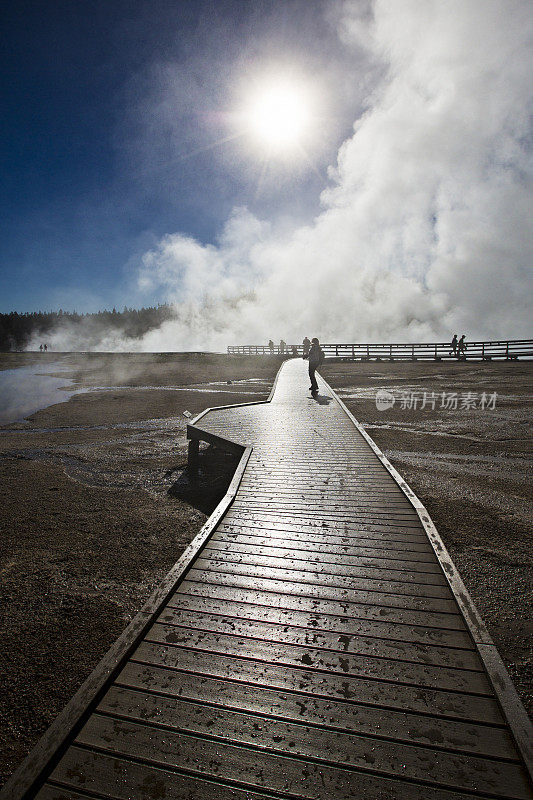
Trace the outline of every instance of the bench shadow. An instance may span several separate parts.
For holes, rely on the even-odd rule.
[[[165,478],[170,478],[177,473],[177,478],[168,489],[168,494],[172,497],[186,503],[207,516],[211,515],[226,493],[239,462],[239,457],[225,452],[210,445],[206,448],[200,449],[198,459],[198,475],[191,474],[186,464],[182,464],[171,468],[165,473]]]

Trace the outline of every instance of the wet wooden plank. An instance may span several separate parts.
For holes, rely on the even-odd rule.
[[[272,794],[253,790],[253,788],[224,784],[216,778],[211,778],[190,772],[171,770],[148,764],[140,764],[134,761],[96,750],[91,750],[73,745],[67,752],[53,773],[52,780],[68,788],[66,797],[72,800],[76,797],[72,789],[88,793],[81,796],[85,798],[110,798],[117,800],[214,800],[272,800]],[[66,795],[43,795],[38,794],[39,800],[62,800]]]
[[[314,519],[319,519],[337,518],[356,521],[360,518],[366,519],[388,520],[392,522],[401,521],[418,523],[418,517],[414,512],[402,507],[397,509],[381,503],[356,503],[352,501],[339,501],[322,506],[319,502],[313,508],[303,500],[299,502],[293,501],[284,501],[274,498],[266,500],[250,495],[240,495],[233,505],[234,510],[260,510],[264,512],[270,509],[279,514],[283,512],[295,517],[312,515]]]
[[[247,619],[228,615],[228,611],[218,614],[166,607],[156,621],[166,626],[176,626],[192,628],[197,631],[207,631],[256,638],[279,643],[300,645],[346,653],[381,657],[463,669],[483,671],[482,665],[472,645],[469,650],[415,643],[402,640],[399,636],[391,642],[379,637],[364,636],[360,633],[350,635],[346,632],[339,634],[310,627],[298,627],[293,624],[277,624],[271,621]]]
[[[403,496],[383,492],[383,490],[374,492],[368,490],[357,492],[344,487],[333,491],[328,485],[319,490],[311,489],[290,490],[280,485],[273,488],[244,486],[239,489],[239,502],[255,500],[267,506],[272,502],[284,505],[288,503],[297,507],[303,502],[307,506],[313,503],[320,503],[326,500],[329,507],[370,508],[375,508],[381,511],[390,511],[394,513],[406,513],[412,516],[412,508]]]
[[[367,515],[359,514],[356,519],[346,515],[327,518],[318,514],[315,509],[308,509],[306,514],[277,513],[276,509],[267,512],[260,509],[253,510],[240,508],[233,504],[231,509],[225,516],[225,523],[247,521],[256,525],[267,524],[271,526],[288,526],[287,530],[293,530],[301,531],[318,529],[322,531],[330,531],[337,536],[341,531],[344,535],[362,533],[374,533],[389,534],[395,537],[417,540],[426,543],[427,537],[419,521],[415,520],[407,522],[374,517],[370,519]]]
[[[418,565],[422,563],[432,565],[434,569],[442,571],[433,551],[429,546],[423,549],[415,550],[406,550],[404,546],[398,548],[391,544],[387,546],[380,545],[371,547],[366,544],[353,543],[347,544],[345,539],[337,536],[337,542],[331,543],[331,537],[322,537],[318,534],[296,538],[286,535],[265,535],[264,529],[247,529],[241,533],[229,532],[226,526],[220,526],[216,533],[212,536],[209,544],[210,548],[228,549],[233,548],[241,549],[243,545],[254,548],[274,548],[286,553],[292,553],[294,557],[315,557],[317,551],[324,555],[343,558],[345,556],[370,559],[377,561],[384,559],[393,559],[397,561],[405,561]]]
[[[242,620],[248,619],[279,624],[285,626],[297,626],[309,631],[332,631],[338,634],[351,636],[358,635],[435,645],[470,650],[474,649],[472,639],[466,631],[444,629],[420,624],[420,618],[417,624],[405,619],[389,622],[350,615],[342,615],[304,611],[283,607],[278,596],[272,598],[259,596],[255,593],[250,593],[239,600],[232,594],[217,593],[209,595],[187,594],[176,592],[167,602],[167,609],[176,609],[213,614],[227,615]],[[259,602],[270,600],[270,604]],[[428,623],[427,615],[422,618]],[[354,614],[359,611],[356,607]]]
[[[427,772],[431,768],[439,776],[433,782],[452,789],[459,781],[454,772],[442,781],[431,752],[426,751],[417,770],[414,764],[395,759],[393,771],[378,763],[375,749],[368,743],[361,749],[359,769],[343,769],[324,760],[314,760],[274,753],[259,745],[257,749],[201,738],[201,752],[198,737],[94,714],[76,738],[79,743],[122,756],[130,756],[150,763],[173,767],[179,771],[187,770],[200,776],[241,783],[254,788],[285,792],[311,798],[354,797],[363,777],[386,776],[393,779],[402,769],[402,786],[408,797],[412,779],[409,773]],[[452,756],[450,761],[455,757],[463,788],[498,795],[503,798],[527,798],[527,788],[521,768],[501,762],[499,766],[501,777],[485,768],[489,760]],[[462,759],[472,770],[458,767]]]
[[[338,653],[309,646],[294,645],[237,635],[232,635],[165,625],[155,623],[146,635],[145,641],[171,647],[184,647],[204,652],[208,658],[210,654],[228,655],[249,658],[274,664],[303,667],[318,671],[335,673],[341,675],[402,683],[425,688],[437,688],[475,694],[492,695],[492,689],[484,673],[474,670],[423,664],[375,656],[361,656],[350,653]]]
[[[399,608],[422,611],[439,612],[454,614],[459,613],[454,599],[435,597],[417,596],[413,593],[398,593],[399,585],[394,585],[389,592],[380,589],[375,581],[369,590],[339,587],[338,583],[318,585],[311,576],[309,582],[297,582],[296,577],[288,575],[283,579],[262,578],[243,573],[217,572],[213,570],[201,570],[193,568],[188,573],[188,579],[197,583],[214,583],[220,586],[230,586],[304,597],[311,599],[320,599],[378,606],[384,608]]]
[[[313,670],[304,665],[272,664],[267,661],[255,660],[249,655],[206,654],[200,661],[197,649],[174,646],[170,647],[154,642],[143,641],[132,655],[131,660],[155,667],[162,667],[246,682],[255,685],[294,691],[331,700],[341,699],[387,708],[418,713],[430,712],[434,715],[477,722],[501,724],[502,718],[496,701],[491,697],[429,687],[417,686],[324,671]]]
[[[215,708],[179,699],[167,698],[125,689],[114,689],[99,703],[98,712],[109,717],[103,724],[104,728],[112,726],[117,714],[131,722],[142,722],[157,729],[162,728],[178,733],[187,741],[189,735],[202,737],[208,750],[212,739],[300,759],[311,759],[343,767],[369,769],[393,777],[398,773],[398,765],[402,764],[404,779],[421,781],[427,779],[428,762],[434,754],[425,747],[358,734],[329,730],[327,754],[324,750],[324,731],[308,724],[302,719],[298,723],[272,718],[268,719],[224,708]],[[441,751],[432,764],[432,781],[438,784],[490,793],[499,792],[502,797],[528,796],[523,792],[527,785],[520,764],[470,754],[466,755]],[[464,780],[464,774],[470,775],[470,782]],[[178,747],[183,740],[180,735]]]
[[[204,548],[203,554],[205,558],[270,566],[280,566],[284,564],[287,569],[300,568],[304,565],[310,566],[321,565],[323,573],[352,576],[374,575],[377,571],[391,578],[405,579],[406,574],[419,577],[426,576],[427,582],[443,585],[445,581],[442,571],[436,562],[419,565],[415,563],[383,558],[379,559],[338,553],[331,555],[319,550],[296,553],[282,548],[236,545],[232,542],[225,545],[217,541]]]
[[[387,581],[385,570],[352,570],[352,575],[348,577],[342,574],[332,575],[320,570],[312,570],[310,564],[308,570],[275,567],[271,565],[265,566],[201,557],[196,560],[195,566],[197,570],[261,578],[266,574],[274,580],[307,584],[318,587],[334,587],[340,590],[350,590],[354,587],[363,590],[432,599],[439,598],[451,599],[453,596],[445,580],[438,584],[418,579],[427,577],[420,574],[414,575],[411,581],[402,575],[395,575]]]
[[[205,704],[258,714],[267,719],[274,718],[301,722],[321,728],[366,734],[387,739],[415,743],[451,751],[472,753],[513,760],[517,755],[509,732],[496,725],[452,720],[426,714],[408,713],[382,707],[378,708],[338,699],[334,701],[293,691],[276,690],[226,679],[175,671],[128,662],[116,682],[116,686],[164,696],[178,697]]]
[[[266,794],[260,789],[244,782],[231,782],[191,772],[143,764],[97,751],[92,752],[80,747],[73,747],[53,774],[57,780],[66,781],[77,789],[82,785],[94,796],[112,797],[116,800],[130,800],[134,798],[150,799],[159,797],[168,800],[234,800],[272,800],[283,795],[283,789],[272,795],[270,787]],[[329,783],[326,788],[336,800],[352,800],[356,796],[362,800],[436,800],[465,800],[465,794],[445,791],[435,788],[380,778],[362,773],[357,778],[357,795],[350,794],[354,787],[339,786],[340,792],[336,791],[336,786]],[[310,774],[307,782],[300,792],[292,791],[289,797],[321,800],[327,798],[327,794],[313,792],[308,787],[312,777],[320,784],[320,769]],[[273,776],[272,781],[276,786],[283,785],[279,774],[276,780]],[[263,783],[271,781],[269,772]],[[488,800],[486,796],[476,795],[483,800]],[[250,773],[242,770],[241,774],[246,776]],[[297,784],[297,779],[290,782]]]
[[[35,796],[37,800],[87,800],[95,795],[82,794],[71,789],[67,789],[47,784]]]
[[[225,517],[224,521],[217,529],[219,533],[237,535],[260,536],[272,538],[278,538],[283,537],[287,542],[292,541],[315,543],[347,545],[357,547],[362,546],[376,548],[403,550],[409,553],[416,552],[430,553],[433,558],[435,553],[428,542],[427,538],[411,528],[408,532],[374,528],[360,529],[349,529],[349,527],[294,524],[262,520],[254,520],[247,518],[240,518],[232,514],[229,518]]]
[[[256,586],[237,586],[235,576],[227,576],[235,581],[229,582],[227,586],[220,582],[213,583],[203,580],[198,582],[191,579],[184,581],[180,587],[180,591],[199,597],[207,597],[269,606],[273,605],[286,610],[335,615],[340,619],[370,620],[398,625],[413,625],[439,629],[448,629],[452,631],[465,631],[466,627],[456,605],[452,605],[450,612],[440,612],[428,609],[416,610],[397,605],[396,607],[360,602],[351,602],[334,597],[330,598],[320,598],[282,591],[271,588],[262,590]],[[172,596],[169,601],[172,605]]]

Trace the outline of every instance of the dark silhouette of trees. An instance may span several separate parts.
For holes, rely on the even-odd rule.
[[[167,303],[146,308],[136,309],[124,307],[122,313],[114,308],[110,311],[105,310],[86,314],[79,314],[75,311],[67,312],[62,309],[50,312],[39,311],[22,313],[14,312],[0,314],[0,352],[25,349],[33,336],[41,337],[44,342],[55,329],[67,324],[71,327],[86,326],[93,332],[101,330],[102,335],[111,331],[128,338],[140,338],[149,331],[158,327],[164,322],[174,316],[173,307]]]

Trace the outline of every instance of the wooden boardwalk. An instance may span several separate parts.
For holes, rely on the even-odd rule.
[[[335,800],[458,800],[462,798],[532,798],[529,722],[495,650],[425,510],[321,378],[318,399],[308,397],[306,363],[296,358],[283,364],[270,402],[210,410],[195,420],[189,435],[243,452],[240,468],[224,501],[152,599],[2,793],[2,798],[37,797],[41,800],[96,798],[164,798],[170,800],[264,800],[276,798]]]

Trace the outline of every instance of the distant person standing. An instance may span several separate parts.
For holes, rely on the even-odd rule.
[[[311,382],[310,390],[313,395],[317,394],[318,390],[318,386],[315,375],[315,370],[324,362],[324,353],[320,347],[318,338],[314,337],[309,351],[308,358],[309,364],[308,369]]]
[[[273,340],[270,339],[268,345],[269,349],[271,354],[274,354],[274,344]]]
[[[458,357],[462,357],[466,358],[466,350],[467,346],[465,340],[465,334],[463,334],[460,339],[458,343]]]
[[[457,334],[454,334],[454,335],[451,342],[451,348],[450,355],[454,354],[454,357],[457,353],[458,339]]]
[[[47,352],[48,348],[47,344],[44,344],[44,351]]]
[[[43,344],[41,344],[39,350],[40,348],[40,352],[43,352]]]
[[[306,336],[303,341],[303,358],[306,359],[308,358],[311,343],[307,336]]]
[[[285,353],[286,343],[282,338],[279,345],[279,352],[280,354],[284,354]]]

